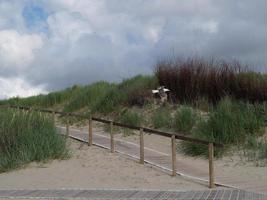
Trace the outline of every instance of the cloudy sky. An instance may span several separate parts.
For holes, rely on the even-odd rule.
[[[13,96],[26,96],[61,89],[76,84],[87,84],[98,80],[117,81],[136,74],[148,74],[153,72],[153,66],[156,60],[172,55],[184,57],[196,55],[203,57],[211,57],[231,59],[237,59],[245,63],[250,63],[262,71],[267,71],[267,4],[266,0],[142,0],[0,0],[0,98],[5,98]]]

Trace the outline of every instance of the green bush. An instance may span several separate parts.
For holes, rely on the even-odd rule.
[[[50,159],[60,159],[64,158],[68,155],[68,151],[66,147],[65,139],[57,133],[52,119],[43,114],[35,112],[26,112],[10,110],[1,110],[0,115],[0,172],[2,172],[19,167],[30,162],[35,161],[44,161]]]
[[[177,110],[175,115],[174,122],[174,127],[176,131],[181,131],[185,132],[190,133],[192,129],[195,124],[197,117],[196,113],[191,107],[185,106],[183,106]]]
[[[172,119],[171,114],[169,109],[165,107],[162,107],[158,109],[153,113],[152,119],[152,123],[155,129],[156,128],[171,128],[172,124]]]

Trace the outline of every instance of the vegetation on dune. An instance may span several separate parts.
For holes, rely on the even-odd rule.
[[[246,141],[244,151],[243,151],[245,156],[247,157],[249,161],[253,161],[255,162],[257,166],[261,166],[263,163],[263,165],[267,163],[267,139],[265,138],[258,139],[254,137],[248,137]],[[265,161],[266,163],[263,162]]]
[[[133,111],[131,111],[127,109],[123,110],[120,114],[118,118],[118,121],[124,124],[134,126],[141,126],[142,118],[143,117],[139,114]]]
[[[76,85],[63,91],[53,92],[46,95],[41,95],[24,98],[17,97],[6,100],[0,102],[1,104],[18,105],[40,107],[51,107],[57,105],[61,106],[65,112],[71,112],[78,111],[82,109],[86,109],[93,113],[98,113],[107,114],[116,110],[120,106],[131,106],[135,105],[139,106],[143,106],[151,96],[151,89],[157,88],[157,79],[153,76],[147,76],[139,75],[132,78],[124,80],[118,84],[101,81],[86,86],[82,86]]]
[[[17,111],[9,109],[2,109],[0,113],[0,172],[4,172],[16,168],[33,161],[45,161],[49,159],[62,159],[67,157],[69,153],[66,147],[66,143],[63,137],[56,133],[56,129],[52,120],[47,116],[43,114],[35,112],[29,112]]]
[[[185,133],[190,133],[195,124],[197,119],[197,115],[195,110],[188,106],[182,106],[181,108],[177,110],[175,114],[174,125],[175,130],[184,132]]]
[[[159,108],[153,113],[152,118],[152,123],[155,128],[161,128],[170,129],[172,125],[172,119],[170,109],[168,107],[164,106]]]
[[[186,103],[190,102],[190,103],[194,104],[203,98],[214,104],[218,103],[224,96],[229,96],[235,99],[252,102],[262,102],[267,101],[267,82],[266,75],[247,70],[248,69],[237,62],[231,62],[199,59],[197,58],[190,58],[186,60],[164,60],[157,63],[155,74],[160,84],[165,86],[173,92],[175,97],[179,102]]]
[[[139,75],[132,78],[124,80],[118,84],[111,84],[104,90],[103,95],[97,94],[94,97],[95,103],[88,102],[89,108],[93,113],[98,113],[107,114],[117,110],[118,111],[120,106],[132,106],[136,105],[139,106],[143,106],[146,102],[146,97],[150,95],[150,90],[156,87],[157,83],[153,76],[145,76]]]
[[[266,140],[259,140],[262,136],[267,123],[267,75],[247,70],[237,62],[230,62],[190,58],[186,60],[166,60],[157,63],[154,76],[145,76],[139,75],[132,78],[123,80],[121,83],[110,83],[102,81],[86,86],[74,86],[65,90],[48,94],[25,98],[14,98],[0,102],[0,104],[6,104],[42,107],[51,107],[56,106],[61,108],[66,112],[89,112],[101,116],[112,118],[116,121],[135,126],[147,126],[171,131],[186,134],[192,137],[222,143],[226,145],[226,150],[228,146],[241,145],[248,149],[247,154],[252,155],[250,152],[257,152],[256,158],[266,158]],[[156,88],[160,85],[164,85],[171,90],[170,95],[172,101],[163,105],[154,105],[151,90]],[[207,147],[186,142],[183,142],[180,146],[180,150],[187,154],[194,155],[207,155]],[[224,152],[216,150],[216,155],[220,155]],[[143,112],[140,115],[136,110]],[[139,109],[144,108],[144,112]]]
[[[68,100],[66,99],[64,106],[64,111],[67,112],[71,112],[85,108],[94,109],[97,104],[104,98],[110,89],[114,87],[115,86],[111,84],[106,82],[96,82],[96,83],[86,86],[77,86],[80,88],[76,95],[71,98]]]
[[[142,124],[143,116],[136,112],[126,109],[123,109],[117,118],[117,122],[118,121],[124,124],[134,126],[141,126]],[[124,136],[130,135],[134,133],[131,129],[128,129],[124,128],[122,132],[123,132]]]
[[[56,92],[52,92],[46,95],[41,95],[33,96],[25,98],[21,98],[17,97],[11,98],[7,100],[3,100],[2,99],[1,104],[18,105],[25,106],[42,107],[46,108],[51,107],[55,105],[63,103],[67,101],[73,97],[77,95],[78,92],[79,94],[80,88],[79,86],[73,86],[73,87],[65,89],[66,90]]]
[[[229,98],[225,98],[220,101],[217,106],[209,115],[208,119],[201,119],[198,123],[192,134],[193,137],[206,140],[213,141],[225,144],[226,146],[233,145],[242,145],[246,143],[247,138],[253,137],[255,138],[263,134],[263,127],[265,126],[264,117],[264,106],[259,104],[255,105],[247,103],[233,101]],[[194,155],[207,155],[207,149],[201,145],[194,144],[192,143],[184,142],[181,149],[187,154]]]

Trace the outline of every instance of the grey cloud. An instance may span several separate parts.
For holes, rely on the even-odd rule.
[[[56,1],[39,1],[50,15],[48,26],[49,33],[43,37],[43,47],[36,51],[34,61],[19,75],[33,85],[45,84],[48,90],[62,89],[73,84],[85,84],[100,80],[116,81],[140,73],[148,74],[153,72],[153,65],[158,58],[164,58],[173,54],[184,57],[195,55],[206,57],[215,57],[229,59],[238,59],[242,62],[252,64],[259,70],[267,72],[267,20],[267,4],[265,0],[239,0],[235,1],[225,0],[216,1],[208,0],[197,1],[193,0],[184,0],[180,1],[172,0],[163,1],[159,0],[107,0],[89,1],[78,1],[75,6],[60,1]],[[19,21],[10,28],[30,34]],[[60,18],[60,31],[64,33],[70,31],[68,37],[54,34],[55,29]],[[18,76],[11,66],[8,70],[8,76]],[[7,28],[3,24],[0,19],[0,30]],[[92,7],[96,10],[96,14],[88,13]],[[0,69],[1,75],[6,77],[7,73]],[[23,4],[17,4],[18,8]],[[64,21],[65,18],[72,21]],[[94,1],[97,3],[94,8]],[[5,13],[4,17],[9,18]],[[74,30],[69,30],[73,26]]]

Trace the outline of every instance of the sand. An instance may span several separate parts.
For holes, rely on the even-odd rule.
[[[190,190],[207,189],[206,183],[197,183],[179,176],[175,177],[171,177],[165,172],[148,165],[143,166],[131,159],[117,153],[112,154],[107,150],[96,147],[90,147],[70,139],[71,142],[70,147],[74,153],[70,160],[54,161],[44,164],[39,164],[33,163],[22,169],[12,171],[8,173],[0,174],[0,188],[24,188],[28,189],[37,188],[85,188],[89,189],[93,188],[122,189],[130,188],[135,189],[147,189]],[[248,162],[234,154],[215,161],[215,171],[216,181],[228,184],[233,184],[245,189],[247,188],[259,192],[267,192],[267,167],[258,167],[252,162]],[[144,138],[146,147],[168,154],[171,154],[171,143],[170,138],[160,136],[145,134]],[[177,152],[177,160],[189,166],[194,166],[201,170],[207,171],[208,167],[207,159],[189,157]],[[125,137],[121,134],[115,134],[115,139],[120,139],[139,144],[139,138],[138,134]],[[109,134],[104,132],[100,126],[94,126],[94,133]],[[87,131],[87,127],[80,127],[80,129]]]
[[[122,189],[130,188],[135,189],[160,189],[191,190],[208,189],[205,185],[193,182],[179,176],[175,177],[172,177],[160,170],[147,165],[143,166],[133,160],[127,158],[117,153],[111,154],[107,150],[96,147],[89,147],[85,144],[80,143],[70,139],[70,147],[72,151],[72,157],[67,160],[57,160],[46,163],[31,163],[23,168],[0,174],[0,189],[49,189],[74,188],[93,189],[91,188]]]
[[[235,152],[230,152],[223,157],[219,159],[215,159],[214,166],[215,164],[215,175],[217,183],[222,183],[226,185],[229,185],[257,192],[267,193],[267,164],[262,166],[258,166],[253,162],[248,161],[246,157],[242,156],[242,151],[233,151]],[[171,155],[171,142],[170,138],[155,135],[151,134],[145,134],[144,139],[145,147],[153,149]],[[196,169],[204,172],[208,170],[208,160],[204,158],[199,157],[195,157],[186,156],[178,152],[177,155],[177,161],[182,163],[188,166],[192,166],[192,170]],[[139,144],[139,135],[137,131],[135,135],[131,135],[126,137],[120,133],[114,135],[115,139],[119,139],[134,143]],[[95,132],[99,131],[102,134],[109,134],[104,132],[103,132],[102,128],[95,123]],[[177,140],[178,144],[182,141]],[[82,129],[86,130],[87,126]],[[177,170],[179,171],[179,165]]]

